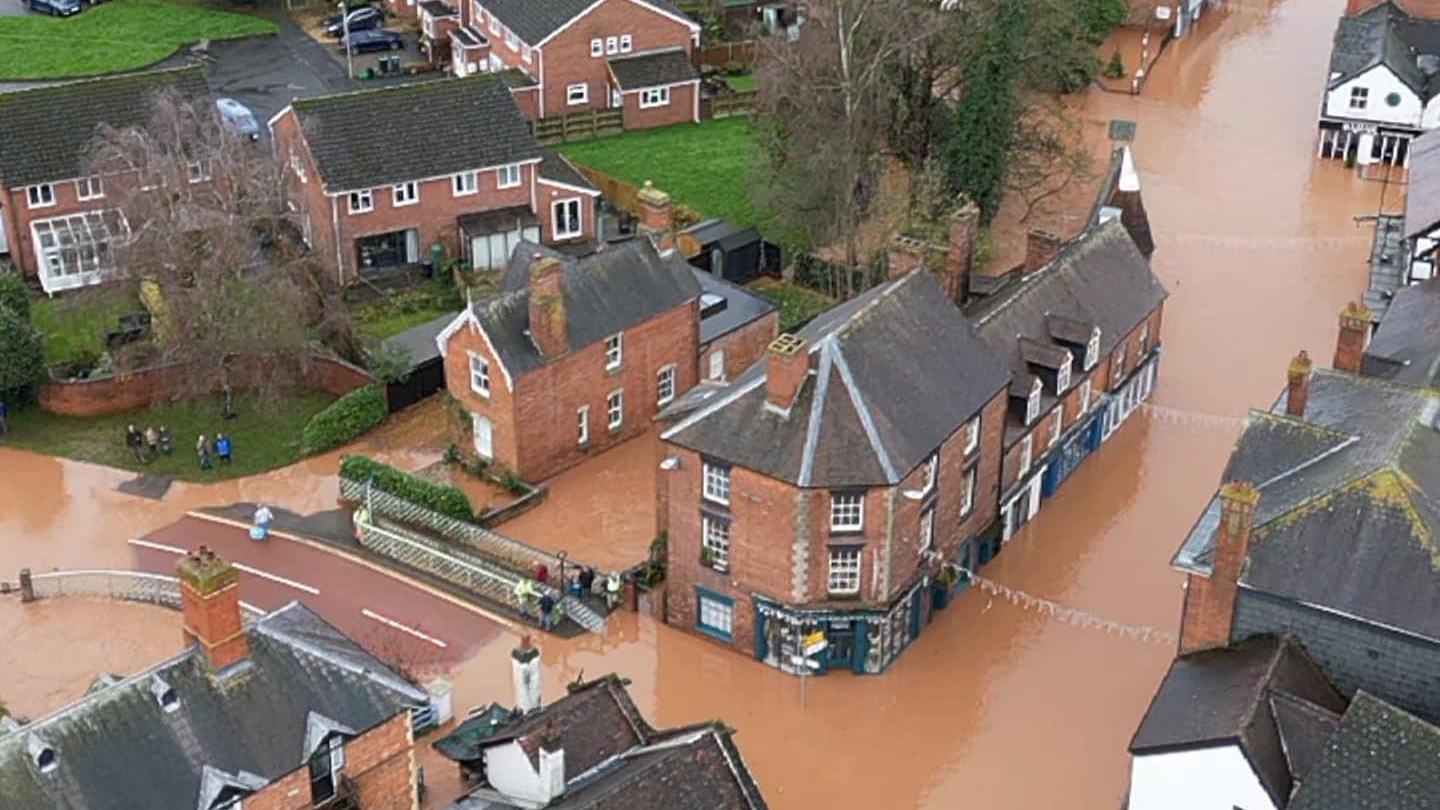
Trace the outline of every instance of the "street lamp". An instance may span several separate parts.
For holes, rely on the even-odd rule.
[[[349,39],[349,18],[350,10],[347,0],[341,0],[340,5],[342,16],[342,41],[346,53],[347,69],[347,79],[354,80],[353,59],[353,50],[351,41]]]

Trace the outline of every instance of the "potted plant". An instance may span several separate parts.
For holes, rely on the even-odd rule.
[[[702,565],[722,573],[727,570],[727,566],[719,558],[715,551],[711,548],[702,546],[700,560]]]

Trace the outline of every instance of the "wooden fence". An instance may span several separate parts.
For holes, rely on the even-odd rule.
[[[530,122],[533,135],[540,144],[552,144],[584,139],[602,135],[623,133],[623,111],[619,109],[597,110],[558,117],[535,119]]]
[[[753,112],[759,92],[751,89],[750,91],[736,92],[726,96],[720,96],[701,100],[701,119],[716,119],[725,118],[737,115],[748,115]]]
[[[758,43],[752,39],[746,41],[722,43],[705,48],[699,49],[696,53],[696,62],[701,67],[723,67],[729,63],[734,62],[749,66],[757,60],[758,52]]]
[[[600,191],[603,198],[618,210],[628,212],[638,220],[640,216],[641,210],[637,197],[639,187],[590,167],[577,164],[576,168]],[[704,218],[699,212],[683,204],[672,202],[672,225],[677,229],[682,229],[699,222]]]

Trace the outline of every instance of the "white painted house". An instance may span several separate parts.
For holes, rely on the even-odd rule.
[[[1374,163],[1408,166],[1412,139],[1440,124],[1440,22],[1412,17],[1391,0],[1387,0],[1358,14],[1342,18],[1336,30],[1319,124],[1318,156],[1366,165]]]

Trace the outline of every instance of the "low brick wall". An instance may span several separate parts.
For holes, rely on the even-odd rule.
[[[182,364],[166,364],[95,379],[48,382],[38,392],[38,404],[46,411],[60,415],[76,417],[94,417],[143,407],[171,400],[180,387],[179,382],[185,369]],[[304,374],[307,387],[339,396],[369,384],[374,379],[362,369],[339,359],[314,355],[306,361]],[[246,388],[247,371],[242,364],[235,371],[236,389]]]
[[[576,168],[598,189],[606,200],[616,208],[628,212],[638,220],[640,216],[640,207],[637,197],[639,188],[635,185],[619,179],[593,168],[577,164]],[[699,222],[704,218],[701,214],[688,206],[678,203],[672,203],[672,224],[676,229],[684,228]]]

